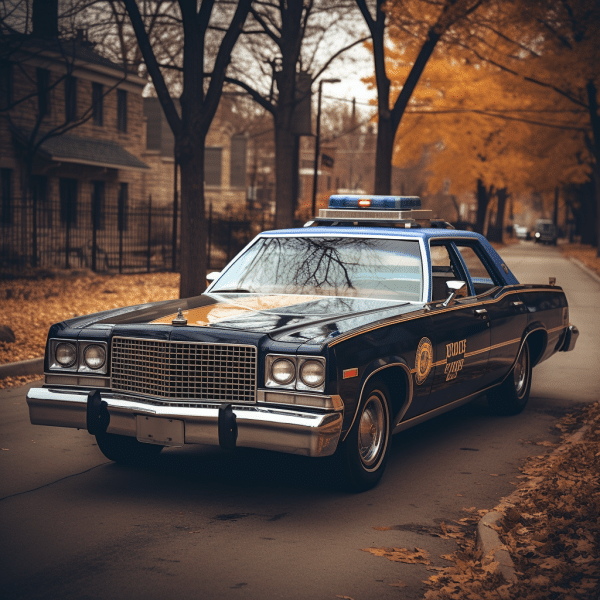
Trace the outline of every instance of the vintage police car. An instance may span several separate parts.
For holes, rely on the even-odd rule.
[[[579,332],[570,322],[565,293],[551,280],[549,284],[521,284],[485,238],[475,233],[454,230],[429,219],[430,211],[421,210],[418,197],[331,196],[329,207],[303,228],[260,233],[221,273],[215,273],[206,293],[193,298],[141,305],[68,320],[51,326],[45,354],[45,387],[31,389],[27,396],[32,424],[88,429],[108,459],[136,464],[157,455],[163,447],[190,444],[251,447],[332,459],[350,488],[365,490],[377,483],[386,467],[391,435],[459,406],[485,391],[492,412],[513,415],[523,410],[530,394],[532,367],[560,351],[573,350]]]

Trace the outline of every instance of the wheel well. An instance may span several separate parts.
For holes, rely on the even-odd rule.
[[[535,366],[541,358],[547,345],[547,333],[543,330],[538,330],[531,333],[527,338],[527,340],[529,347],[531,362],[532,366]]]
[[[390,399],[392,403],[392,419],[398,414],[407,400],[407,393],[408,387],[407,374],[405,370],[399,367],[390,367],[377,373],[376,377],[382,380],[386,385],[390,394]]]

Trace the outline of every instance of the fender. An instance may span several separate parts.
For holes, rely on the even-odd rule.
[[[538,321],[528,324],[523,333],[522,339],[519,348],[519,353],[523,345],[524,341],[528,339],[533,333],[541,333],[542,343],[536,348],[529,348],[532,353],[532,367],[537,366],[546,352],[548,341],[548,334],[545,325]]]
[[[541,350],[540,352],[536,351],[537,356],[532,356],[530,347],[530,355],[531,365],[532,369],[538,363],[538,359],[542,356],[547,344],[547,336],[546,329],[539,322],[527,327],[524,333],[515,358],[507,372],[504,376],[497,380],[490,386],[486,387],[482,392],[501,384],[511,375],[514,367],[518,358],[519,357],[525,342],[531,335],[537,332],[543,332],[544,339]]]
[[[394,368],[401,368],[404,372],[406,376],[407,386],[405,397],[399,410],[396,415],[392,415],[391,421],[392,425],[401,420],[411,404],[413,395],[413,379],[411,374],[411,370],[405,359],[399,356],[390,356],[385,358],[379,358],[368,365],[365,369],[359,387],[359,392],[357,401],[353,413],[351,422],[343,437],[340,441],[344,441],[355,422],[360,406],[365,387],[371,378],[377,374],[387,369]]]

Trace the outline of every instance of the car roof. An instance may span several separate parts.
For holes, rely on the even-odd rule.
[[[433,228],[409,228],[387,227],[347,226],[313,226],[309,227],[268,231],[259,234],[263,237],[288,236],[303,236],[350,237],[361,236],[384,237],[395,237],[405,239],[421,239],[428,241],[435,239],[460,238],[468,238],[478,240],[487,245],[487,240],[480,234],[464,230]]]

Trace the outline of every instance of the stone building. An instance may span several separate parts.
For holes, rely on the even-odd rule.
[[[1,194],[0,227],[2,231],[1,255],[4,263],[70,267],[84,266],[96,268],[100,253],[105,264],[112,260],[108,249],[116,238],[122,246],[130,237],[128,214],[145,203],[143,177],[150,167],[141,159],[146,140],[142,95],[146,80],[99,56],[81,30],[74,39],[60,39],[50,23],[36,32],[35,21],[33,35],[15,35],[0,42],[0,164]],[[109,227],[114,215],[115,229]]]
[[[222,102],[210,128],[207,138],[205,152],[205,181],[206,207],[212,205],[214,213],[225,214],[231,208],[243,210],[246,206],[247,194],[247,135],[238,132],[228,114],[228,102]],[[152,168],[144,177],[146,195],[152,194],[152,202],[158,206],[172,205],[175,191],[174,180],[174,138],[157,98],[143,98],[147,130],[146,147],[142,154],[142,159]]]

